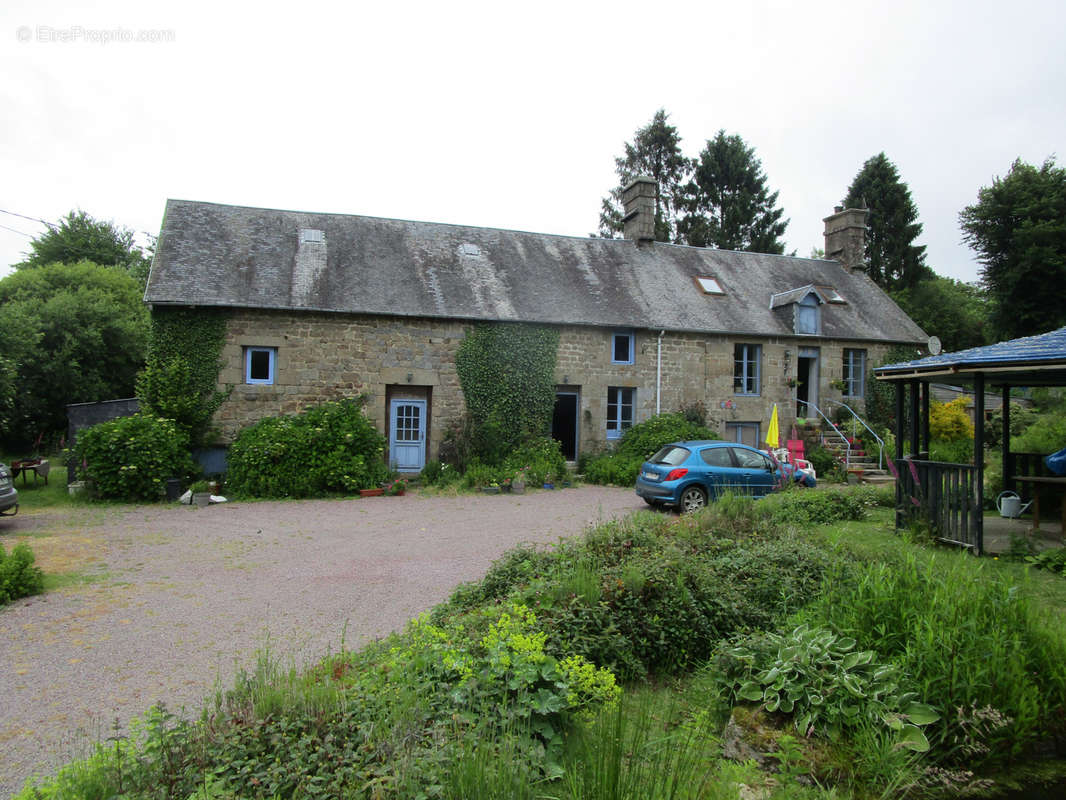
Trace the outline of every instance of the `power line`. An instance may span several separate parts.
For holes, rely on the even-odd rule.
[[[36,217],[20,214],[16,212],[11,212],[0,208],[0,212],[32,221],[39,222],[53,229],[58,228],[55,224],[46,220]]]
[[[34,238],[33,234],[29,234],[19,230],[0,224],[0,228],[15,233],[25,236],[28,238]]]

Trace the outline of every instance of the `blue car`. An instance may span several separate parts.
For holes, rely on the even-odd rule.
[[[643,464],[636,480],[635,492],[649,505],[673,507],[684,513],[698,510],[727,491],[760,498],[791,482],[813,487],[816,482],[812,474],[777,461],[764,452],[742,444],[722,441],[686,441],[666,445]]]

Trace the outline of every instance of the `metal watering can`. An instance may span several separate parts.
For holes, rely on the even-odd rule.
[[[1027,503],[1023,506],[1020,498],[1018,494],[1012,491],[1004,491],[997,497],[996,506],[1003,518],[1017,518],[1028,509],[1032,502]]]

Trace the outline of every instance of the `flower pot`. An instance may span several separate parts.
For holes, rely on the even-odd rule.
[[[524,494],[526,486],[524,482],[516,481],[512,483],[511,489],[512,493],[517,494]]]
[[[174,502],[178,500],[182,494],[180,478],[167,478],[165,486],[165,494],[167,501]]]
[[[380,496],[384,494],[384,489],[380,488],[370,488],[368,489],[360,489],[359,492],[360,496],[363,497]]]
[[[500,494],[500,487],[496,486],[486,486],[482,488],[482,492],[488,494]]]
[[[554,489],[555,488],[553,483],[544,482],[542,486],[543,486],[543,489],[550,490]]]
[[[210,499],[211,495],[210,492],[195,492],[192,496],[192,504],[198,507],[207,507],[210,503]]]

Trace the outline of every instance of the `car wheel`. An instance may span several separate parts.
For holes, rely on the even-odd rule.
[[[707,505],[707,496],[704,490],[698,486],[690,486],[683,491],[680,497],[679,506],[680,513],[688,513],[700,510]]]

